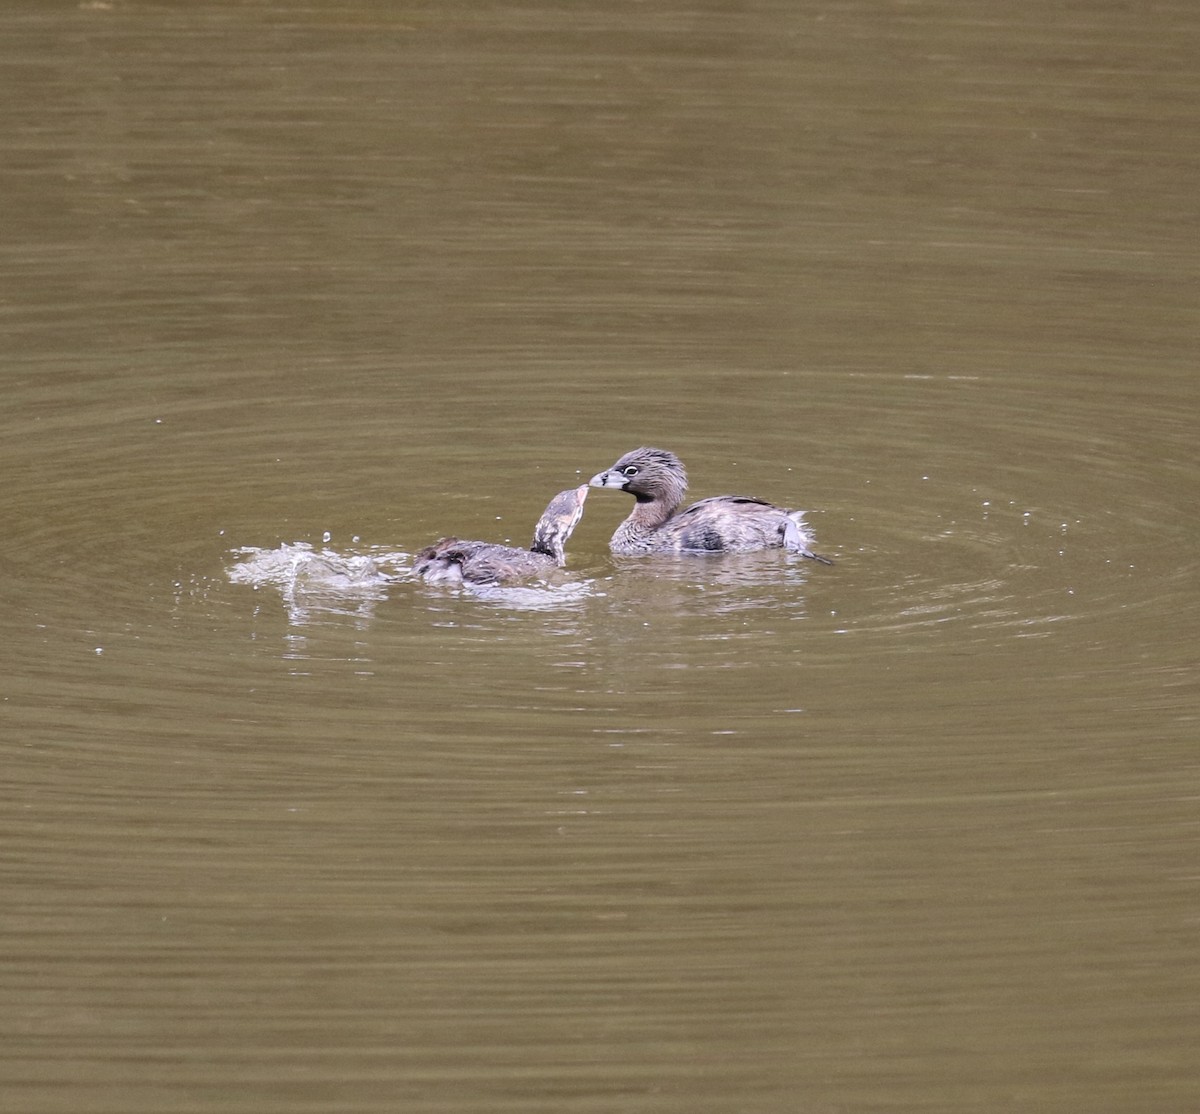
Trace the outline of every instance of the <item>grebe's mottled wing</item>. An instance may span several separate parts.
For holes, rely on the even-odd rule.
[[[737,495],[725,495],[699,500],[663,524],[657,532],[660,537],[668,538],[681,550],[716,552],[746,552],[767,548],[781,547],[822,563],[833,564],[830,560],[811,552],[811,537],[804,524],[802,511],[791,511],[759,498]]]
[[[682,550],[717,552],[736,552],[783,546],[782,531],[787,512],[769,502],[751,497],[730,495],[710,497],[696,502],[663,523],[655,533],[656,539]]]
[[[527,579],[554,568],[554,561],[550,557],[515,547],[477,541],[463,541],[452,538],[440,541],[418,553],[413,571],[430,583],[459,584],[466,582],[478,584],[499,584]]]
[[[474,584],[496,585],[516,583],[546,574],[555,568],[555,561],[546,555],[512,547],[496,545],[489,545],[470,555],[462,562],[463,579]]]

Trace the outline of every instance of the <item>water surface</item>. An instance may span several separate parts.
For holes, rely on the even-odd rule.
[[[5,524],[0,722],[6,784],[0,1106],[25,1111],[789,1112],[1058,1110],[1154,1114],[1198,1106],[1196,504],[1195,32],[1192,6],[877,4],[627,5],[123,4],[13,5],[0,17],[3,95],[0,514]],[[606,539],[630,505],[620,493],[592,491],[562,583],[483,593],[430,589],[408,576],[409,555],[444,533],[524,544],[548,497],[644,442],[672,448],[687,461],[695,497],[736,491],[806,508],[830,569],[780,553],[677,561],[612,559]]]

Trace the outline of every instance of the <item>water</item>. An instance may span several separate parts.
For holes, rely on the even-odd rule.
[[[5,524],[0,721],[5,777],[0,1108],[18,1111],[739,1111],[1184,1110],[1196,1107],[1197,604],[1195,195],[1196,16],[1189,6],[880,5],[723,7],[384,5],[11,5],[0,19],[3,93],[0,517]],[[742,492],[805,508],[830,569],[780,553],[678,561],[612,559],[605,546],[628,497],[593,490],[560,583],[479,592],[429,588],[407,575],[413,552],[444,533],[523,545],[548,498],[644,442],[674,449],[688,464],[693,496]]]

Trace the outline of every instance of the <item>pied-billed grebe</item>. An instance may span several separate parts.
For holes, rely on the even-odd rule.
[[[804,512],[784,509],[757,498],[730,495],[705,498],[676,513],[688,487],[684,465],[671,451],[643,446],[623,455],[611,468],[594,476],[589,483],[594,487],[613,488],[631,493],[637,501],[632,512],[618,527],[609,544],[614,553],[624,555],[682,552],[745,552],[778,546],[827,565],[834,562],[811,551],[812,539],[803,521]]]
[[[531,548],[527,550],[500,544],[458,539],[453,537],[444,538],[420,551],[414,561],[414,572],[430,583],[509,584],[537,577],[565,564],[565,543],[581,518],[588,489],[587,484],[561,492],[552,499],[536,525]]]

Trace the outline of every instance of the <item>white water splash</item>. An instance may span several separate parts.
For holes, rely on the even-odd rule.
[[[343,615],[368,621],[373,615],[376,604],[385,599],[388,586],[409,576],[409,554],[390,551],[366,554],[345,554],[326,548],[317,551],[309,542],[283,543],[276,549],[243,547],[233,551],[238,559],[226,570],[230,581],[260,589],[277,589],[293,625],[311,621],[314,614]]]

